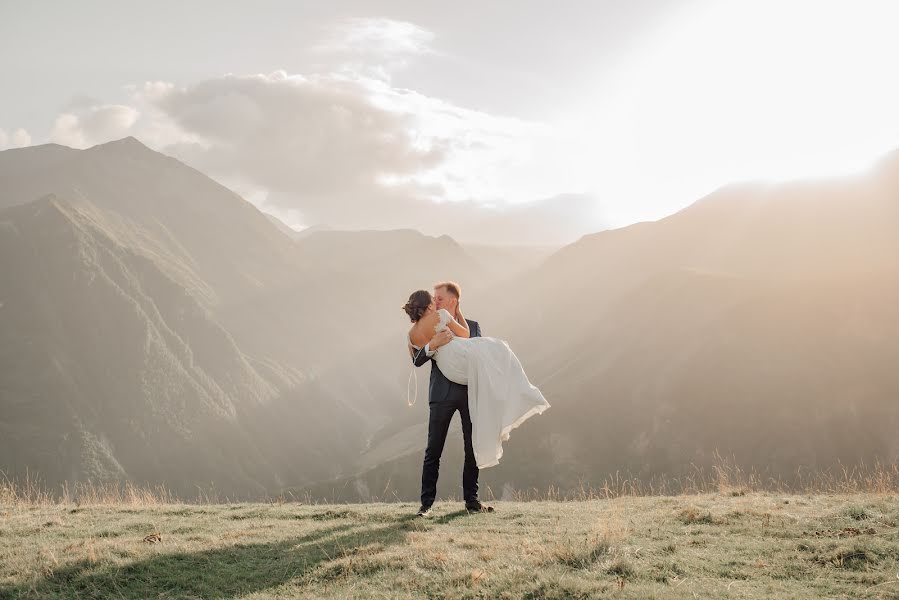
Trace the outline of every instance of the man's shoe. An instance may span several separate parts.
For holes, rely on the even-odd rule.
[[[430,506],[426,506],[422,505],[416,514],[417,517],[426,517],[431,516],[432,510]]]
[[[495,512],[494,507],[485,505],[478,501],[470,503],[466,503],[466,509],[470,514],[474,513],[487,512]]]

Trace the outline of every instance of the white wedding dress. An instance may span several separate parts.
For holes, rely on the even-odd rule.
[[[550,405],[539,389],[530,383],[517,357],[504,340],[491,337],[478,337],[466,338],[454,336],[450,342],[438,348],[433,356],[440,370],[450,381],[468,386],[468,401],[472,427],[472,443],[477,466],[481,469],[497,465],[503,454],[502,442],[509,439],[510,432],[534,414],[542,414]],[[446,309],[438,309],[440,319],[435,331],[447,330],[447,323],[453,318]]]

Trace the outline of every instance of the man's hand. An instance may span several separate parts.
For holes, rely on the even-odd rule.
[[[439,332],[428,343],[430,350],[436,350],[441,346],[446,344],[455,336],[452,332],[447,329]]]

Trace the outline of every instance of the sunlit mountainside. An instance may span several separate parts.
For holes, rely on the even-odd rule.
[[[481,323],[484,335],[506,338],[554,408],[513,432],[500,466],[482,471],[481,485],[495,490],[598,485],[615,470],[643,477],[679,477],[696,466],[711,466],[716,449],[743,466],[789,482],[799,468],[828,469],[838,463],[899,459],[896,357],[899,343],[899,152],[886,156],[865,175],[777,184],[745,183],[726,186],[665,219],[594,233],[556,251],[523,243],[519,249],[466,246],[447,236],[430,237],[413,230],[295,232],[204,174],[129,137],[83,150],[50,144],[0,152],[0,469],[13,477],[36,471],[52,485],[76,480],[158,482],[184,494],[204,486],[245,498],[290,491],[361,501],[387,489],[404,499],[417,497],[426,434],[428,366],[418,370],[419,402],[406,406],[406,385],[411,367],[403,343],[408,320],[399,308],[411,291],[450,278],[462,283],[465,314]],[[461,436],[451,432],[443,464],[461,465]],[[440,493],[457,489],[453,470],[442,470]]]

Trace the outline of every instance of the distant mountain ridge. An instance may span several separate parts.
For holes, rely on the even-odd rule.
[[[387,252],[383,264],[367,262],[366,254],[346,257],[344,275],[337,277],[313,258],[322,239],[307,248],[286,236],[247,201],[187,166],[128,138],[80,151],[49,145],[1,153],[0,228],[0,338],[3,342],[0,384],[0,470],[17,475],[30,468],[53,482],[91,478],[162,482],[184,492],[204,483],[231,494],[258,495],[284,486],[333,477],[351,465],[382,417],[373,416],[352,397],[377,382],[363,374],[358,382],[339,376],[350,395],[327,384],[334,355],[379,313],[378,306],[358,312],[354,278],[379,280],[379,269],[401,289],[408,289],[430,269],[427,260],[398,268]],[[419,259],[433,255],[439,268],[438,248],[454,264],[461,264],[454,245],[425,236],[399,233],[401,250],[410,248]]]
[[[899,458],[899,443],[893,433],[899,425],[899,376],[893,366],[899,354],[899,152],[892,152],[867,173],[854,176],[773,184],[748,183],[726,186],[667,218],[589,235],[551,255],[544,263],[472,301],[486,334],[507,339],[554,408],[512,434],[501,468],[485,471],[479,479],[493,490],[600,485],[605,477],[628,473],[641,478],[690,476],[695,465],[711,468],[715,451],[734,456],[742,467],[790,481],[800,468],[821,469],[857,461],[895,463]],[[393,451],[390,459],[352,478],[342,498],[359,499],[358,490],[381,490],[387,483],[409,495],[416,486],[415,470],[420,458],[412,435],[406,453]],[[461,461],[461,447],[451,435],[449,462]]]
[[[693,465],[708,465],[716,449],[749,466],[787,477],[799,464],[812,468],[861,459],[899,460],[896,359],[899,349],[899,150],[861,176],[770,185],[728,185],[667,218],[588,235],[556,252],[531,249],[527,258],[408,230],[352,232],[316,230],[294,237],[249,202],[187,165],[127,138],[80,151],[52,144],[0,152],[0,408],[0,470],[14,476],[31,469],[53,482],[89,479],[163,483],[186,495],[209,483],[233,497],[306,490],[331,498],[363,499],[387,489],[406,499],[417,497],[427,424],[427,402],[406,407],[406,385],[411,368],[403,338],[410,323],[399,308],[410,292],[448,277],[462,282],[465,314],[480,321],[485,334],[507,339],[554,408],[512,433],[501,466],[481,473],[482,489],[569,487],[600,481],[616,469],[642,476],[684,476]],[[443,463],[461,466],[461,440],[454,422]],[[441,470],[440,490],[456,489],[453,467]],[[419,399],[426,398],[427,366],[419,370]]]

